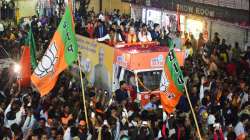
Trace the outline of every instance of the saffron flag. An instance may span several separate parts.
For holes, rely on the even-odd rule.
[[[177,58],[176,60],[176,55],[173,48],[173,44],[171,41],[170,45],[170,49],[165,62],[164,69],[162,75],[160,89],[162,91],[160,94],[161,103],[163,107],[163,108],[166,112],[170,113],[174,112],[175,108],[178,103],[181,96],[184,88],[184,84],[183,75],[178,63]]]
[[[21,87],[26,87],[30,86],[30,80],[31,72],[30,57],[30,48],[27,46],[22,46],[22,50],[23,50],[21,58],[19,63],[20,65],[20,67],[19,80],[18,80]]]
[[[77,60],[77,56],[78,52],[77,43],[75,35],[74,30],[73,31],[74,24],[71,12],[68,6],[67,7],[63,17],[51,41],[49,46],[41,60],[36,68],[33,73],[31,77],[32,82],[38,90],[42,96],[46,95],[52,90],[55,85],[59,75],[64,70],[75,61]]]
[[[29,49],[30,51],[30,59],[31,59],[30,61],[33,69],[35,69],[37,67],[36,54],[36,47],[34,37],[32,32],[32,28],[31,27],[28,33],[28,36],[26,40],[26,45],[27,45],[31,48]]]

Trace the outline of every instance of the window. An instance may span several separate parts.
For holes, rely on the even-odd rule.
[[[154,71],[140,72],[136,75],[138,75],[139,91],[141,92],[150,90],[154,91],[153,90],[159,89],[160,85],[161,76],[162,72],[162,70],[158,70]]]

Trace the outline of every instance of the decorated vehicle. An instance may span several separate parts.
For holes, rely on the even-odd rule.
[[[145,105],[148,101],[151,94],[155,94],[158,96],[159,92],[162,72],[165,61],[165,58],[168,52],[168,47],[164,46],[159,46],[155,43],[143,44],[120,44],[116,46],[110,46],[82,36],[77,35],[78,46],[80,53],[81,66],[83,67],[83,71],[87,77],[90,84],[98,89],[105,90],[112,92],[119,88],[119,82],[123,80],[129,85],[130,96],[131,96],[133,100],[136,99],[140,100],[142,105]],[[184,63],[185,52],[176,50],[176,55],[181,67]]]

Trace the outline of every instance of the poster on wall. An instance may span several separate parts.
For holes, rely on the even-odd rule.
[[[79,53],[81,65],[83,71],[86,75],[88,80],[92,86],[93,86],[97,89],[106,90],[110,92],[111,91],[112,75],[113,67],[113,63],[114,49],[111,47],[105,44],[96,42],[95,40],[91,39],[81,36],[77,35],[77,39],[80,55]]]

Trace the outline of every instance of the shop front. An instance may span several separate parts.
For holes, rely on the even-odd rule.
[[[193,34],[196,39],[200,38],[199,37],[199,34],[202,33],[205,35],[205,39],[208,39],[208,27],[209,23],[207,18],[204,18],[202,17],[189,14],[182,13],[178,15],[176,12],[158,9],[156,8],[150,8],[144,7],[142,10],[142,21],[147,24],[152,26],[154,23],[158,23],[159,24],[168,32],[175,32],[178,30],[178,26],[179,26],[179,32],[180,30],[182,34],[183,33]],[[178,20],[180,21],[178,25]]]
[[[239,38],[239,35],[244,35],[240,37],[245,39],[239,39],[239,44],[243,44],[248,41],[246,36],[250,26],[249,17],[249,12],[246,10],[242,10],[223,7],[219,7],[211,5],[192,2],[188,2],[180,0],[168,0],[170,1],[162,0],[148,2],[147,0],[142,0],[138,2],[136,1],[132,2],[132,9],[134,5],[143,5],[142,12],[142,18],[143,22],[148,23],[158,23],[168,31],[174,32],[179,30],[183,33],[192,33],[197,40],[201,32],[206,40],[211,40],[213,37],[213,33],[218,32],[223,37],[226,35],[225,39],[231,39],[230,44],[233,45],[233,42],[236,41],[235,38]],[[223,29],[228,28],[228,27],[232,28],[238,34],[231,34],[226,30],[220,30]],[[220,26],[222,28],[216,28]]]

